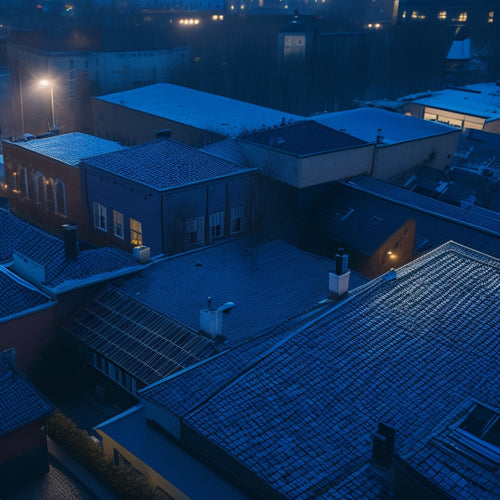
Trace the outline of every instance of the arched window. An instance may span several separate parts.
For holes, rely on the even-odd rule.
[[[46,198],[46,190],[45,177],[38,171],[36,171],[34,176],[35,184],[35,188],[36,202],[37,204],[41,204],[45,202]]]
[[[61,215],[66,215],[66,207],[65,190],[65,186],[63,181],[59,179],[56,179],[55,184],[55,194],[56,192],[55,201],[55,212]]]
[[[29,192],[28,173],[27,169],[23,167],[19,167],[18,172],[18,183],[19,189],[21,193],[24,198],[29,198]]]
[[[56,211],[55,202],[55,190],[54,181],[50,178],[45,178],[45,194],[47,207],[46,208],[51,211]]]

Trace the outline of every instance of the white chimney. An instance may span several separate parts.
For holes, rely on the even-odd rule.
[[[335,271],[329,273],[329,298],[336,300],[344,298],[347,295],[349,286],[350,272],[348,269],[348,256],[344,251],[344,249],[340,248],[335,255]]]
[[[223,311],[221,307],[216,309],[212,307],[212,300],[209,296],[208,301],[208,305],[206,309],[200,310],[200,330],[208,334],[212,338],[222,335],[222,315]]]

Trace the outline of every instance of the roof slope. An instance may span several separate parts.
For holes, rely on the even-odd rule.
[[[302,251],[282,241],[278,240],[252,247],[249,240],[241,238],[166,259],[152,265],[137,275],[114,283],[122,292],[197,332],[200,326],[200,310],[207,308],[207,297],[213,297],[213,306],[218,307],[227,302],[232,302],[236,305],[223,316],[222,335],[232,340],[261,332],[295,316],[328,297],[328,273],[335,266],[331,260]],[[366,282],[353,273],[352,286]]]
[[[234,137],[243,133],[281,124],[283,120],[287,122],[303,119],[299,116],[233,99],[167,83],[162,83],[99,97],[97,99],[174,121],[229,137]]]
[[[23,148],[54,159],[71,166],[78,166],[79,162],[86,158],[106,153],[122,150],[125,148],[115,142],[78,132],[68,133],[69,134],[58,135],[41,139],[36,139],[29,141],[21,141],[12,143]]]
[[[33,387],[13,369],[9,361],[6,353],[0,353],[0,435],[6,434],[45,417],[54,411],[54,407]]]
[[[315,121],[304,121],[299,123],[261,131],[254,133],[241,136],[239,139],[243,141],[260,145],[301,157],[347,149],[357,147],[368,145],[369,144],[365,141],[339,131],[334,130],[329,127],[320,124]]]
[[[396,428],[396,452],[401,455],[409,453],[417,443],[470,397],[500,409],[500,348],[500,311],[497,306],[500,295],[500,261],[450,242],[399,270],[371,282],[346,301],[268,350],[265,356],[260,356],[249,370],[244,366],[239,374],[229,373],[225,384],[217,393],[191,408],[183,417],[185,423],[272,485],[275,490],[289,498],[338,498],[345,480],[365,468],[371,457],[372,436],[381,421]],[[165,402],[170,398],[170,384],[180,377],[187,383],[196,383],[196,370],[189,370],[156,386]],[[490,495],[500,487],[499,477],[492,471],[489,475],[488,491]],[[215,369],[224,354],[213,360]],[[209,374],[211,361],[203,369]],[[174,382],[172,396],[177,398]]]
[[[233,163],[169,139],[157,139],[152,141],[128,148],[124,150],[87,159],[85,163],[91,166],[120,176],[127,179],[161,191],[171,189],[216,178],[243,173],[249,171]]]
[[[95,351],[145,384],[150,384],[173,373],[193,364],[215,352],[213,341],[201,336],[159,313],[137,302],[121,293],[112,286],[109,286],[78,311],[65,326],[66,330],[91,350]]]

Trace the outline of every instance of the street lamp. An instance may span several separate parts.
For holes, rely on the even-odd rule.
[[[54,102],[53,91],[53,87],[52,82],[46,79],[44,79],[40,81],[40,85],[46,87],[48,86],[50,90],[51,104],[52,125],[51,130],[53,131],[56,129],[55,120]]]

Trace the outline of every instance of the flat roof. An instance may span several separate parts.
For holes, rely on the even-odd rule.
[[[405,115],[400,113],[383,110],[378,108],[365,107],[350,110],[314,116],[314,120],[324,125],[369,142],[376,142],[378,136],[382,136],[383,144],[393,144],[410,141],[443,134],[457,132],[457,128]]]
[[[201,400],[196,391],[186,392],[182,407],[182,422],[264,480],[285,497],[296,498],[315,497],[332,498],[342,494],[346,481],[369,470],[373,436],[380,421],[396,430],[395,453],[402,457],[409,455],[422,440],[430,438],[437,427],[454,416],[471,397],[500,411],[499,376],[500,342],[498,297],[500,293],[500,260],[450,242],[420,258],[367,284],[321,317],[283,338],[253,360],[227,372],[220,369],[225,353],[208,361],[202,370],[187,370],[141,392],[146,399],[172,412],[178,399],[178,379],[194,387],[210,387],[210,394]],[[488,480],[479,484],[471,480],[467,486],[479,496],[492,495],[500,486],[498,475],[479,462],[468,459],[468,467],[475,472],[486,474]],[[443,468],[435,481],[439,484],[467,477],[467,473]],[[374,489],[363,498],[378,498],[375,484]],[[233,365],[239,366],[235,351],[231,351]],[[239,351],[246,360],[244,344]],[[460,451],[449,448],[452,455]]]
[[[28,141],[17,141],[11,143],[23,148],[51,158],[72,166],[77,166],[81,160],[94,156],[126,149],[116,142],[115,142],[78,132],[73,132],[66,134],[53,136],[41,139],[35,139]]]
[[[303,119],[299,116],[218,95],[166,83],[157,84],[98,97],[96,99],[139,111],[187,125],[229,137],[234,137],[244,133]]]

